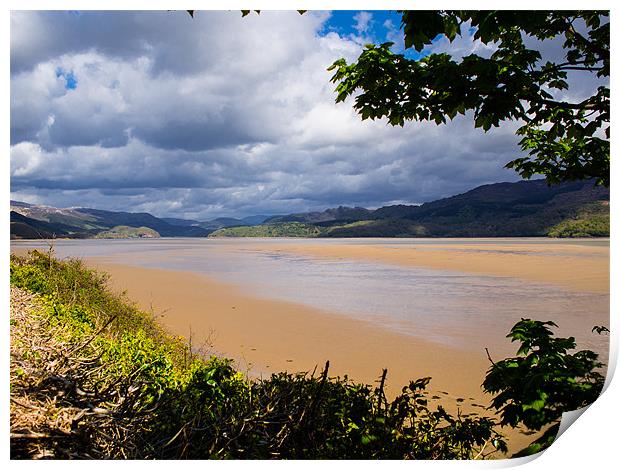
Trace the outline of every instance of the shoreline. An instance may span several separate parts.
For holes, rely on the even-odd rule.
[[[394,395],[411,380],[432,375],[430,389],[439,392],[447,392],[456,398],[474,398],[473,402],[485,404],[490,399],[482,394],[480,387],[489,363],[484,350],[477,352],[448,346],[377,327],[370,322],[359,320],[291,302],[259,298],[244,293],[242,289],[216,280],[205,275],[183,271],[137,267],[108,262],[102,262],[92,258],[84,260],[88,266],[110,274],[110,287],[117,292],[125,291],[129,299],[154,316],[167,330],[188,340],[191,331],[193,345],[200,347],[207,341],[206,352],[233,358],[241,370],[255,377],[278,371],[321,371],[326,361],[330,360],[330,375],[347,375],[353,380],[370,384],[379,379],[384,368],[388,369],[387,391]]]
[[[444,345],[377,327],[369,322],[353,319],[295,303],[258,298],[245,294],[241,288],[220,282],[202,274],[164,269],[144,268],[90,259],[84,260],[88,266],[109,273],[109,287],[118,292],[126,292],[128,298],[153,316],[169,333],[182,336],[187,340],[191,331],[193,345],[198,345],[198,352],[234,359],[237,369],[251,378],[265,377],[277,372],[322,372],[326,360],[330,361],[329,376],[346,376],[355,382],[376,385],[384,368],[388,369],[385,393],[392,399],[412,380],[425,377],[433,377],[427,389],[430,402],[444,407],[450,413],[469,413],[498,418],[493,412],[486,409],[493,397],[484,393],[481,386],[490,364],[486,350],[475,351]],[[520,449],[530,443],[536,436],[506,427],[503,431],[511,449]],[[503,336],[491,338],[490,350],[496,352],[501,343],[508,356],[496,355],[495,360],[514,355],[512,344]],[[203,341],[211,342],[206,349],[200,347]]]
[[[345,312],[329,312],[312,306],[249,294],[242,284],[232,284],[195,272],[155,268],[133,267],[122,260],[98,256],[84,256],[84,262],[110,273],[117,290],[127,290],[130,298],[146,310],[153,308],[163,313],[162,321],[177,334],[189,337],[189,324],[198,343],[213,339],[216,352],[232,357],[258,373],[291,368],[295,370],[321,368],[325,360],[332,358],[333,371],[350,374],[352,378],[366,382],[376,379],[384,367],[390,368],[390,385],[404,386],[413,376],[434,375],[425,370],[412,374],[399,357],[396,369],[408,371],[397,378],[389,365],[398,355],[399,348],[393,348],[393,354],[385,354],[383,362],[367,358],[365,362],[373,365],[361,369],[354,361],[346,360],[360,344],[356,338],[371,338],[376,349],[383,351],[383,344],[418,344],[411,352],[417,357],[424,357],[422,351],[442,350],[442,358],[451,363],[453,356],[477,355],[477,366],[481,379],[489,364],[483,347],[489,346],[494,358],[515,354],[512,346],[504,337],[513,323],[495,325],[477,341],[455,345],[388,329],[379,322],[353,318]],[[526,280],[533,276],[550,285],[574,284],[578,278],[586,280],[585,284],[570,290],[609,294],[609,286],[609,247],[555,245],[552,250],[541,244],[517,245],[513,244],[495,245],[457,243],[437,245],[360,245],[353,243],[323,244],[319,246],[309,241],[292,244],[281,243],[275,242],[261,244],[251,241],[235,244],[217,244],[217,253],[257,251],[269,254],[291,254],[323,259],[367,260],[382,263],[490,274],[495,276],[499,273]],[[555,315],[552,319],[562,326],[557,335],[581,337],[582,321],[573,316],[565,319]],[[597,324],[609,324],[609,312],[598,311],[590,319]],[[445,331],[444,337],[459,339],[462,333],[454,326]],[[343,357],[348,367],[339,367],[333,359]],[[297,349],[301,350],[299,358],[284,357]],[[432,353],[427,359],[420,361],[425,364],[434,363]],[[317,349],[330,357],[315,357]],[[12,251],[27,251],[17,244]],[[175,309],[173,318],[167,313],[170,308]],[[313,340],[319,347],[308,345]],[[261,347],[251,344],[258,341]],[[286,344],[289,349],[277,346]],[[203,251],[195,251],[196,257]]]

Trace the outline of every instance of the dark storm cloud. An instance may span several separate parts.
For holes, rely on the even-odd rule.
[[[148,127],[138,127],[132,132],[136,137],[157,147],[165,149],[180,149],[194,151],[225,147],[235,145],[241,145],[257,141],[244,127],[240,126],[240,122],[231,116],[222,116],[222,118],[185,120],[170,120],[163,125]]]
[[[73,190],[93,188],[115,189],[130,188],[225,188],[238,184],[248,184],[257,180],[252,167],[234,152],[224,150],[198,153],[179,151],[169,152],[147,146],[133,139],[126,147],[106,149],[101,147],[73,147],[49,152],[35,145],[28,143],[20,144],[13,147],[12,162],[12,185],[16,188],[32,186],[50,189]]]
[[[31,12],[26,11],[14,11],[11,16],[12,35],[11,42],[11,74],[17,74],[28,71],[40,63],[48,61],[65,54],[75,54],[94,50],[110,57],[130,60],[149,53],[152,49],[159,48],[156,56],[162,59],[158,68],[165,68],[166,58],[190,68],[197,62],[189,60],[183,52],[191,45],[191,28],[198,22],[191,22],[186,12],[142,12],[138,14],[124,11],[108,11],[104,12],[88,11],[78,12],[56,11]],[[171,45],[165,39],[173,34],[177,40]]]
[[[416,203],[463,192],[480,184],[518,179],[516,174],[502,167],[519,154],[512,122],[486,134],[473,128],[471,117],[460,117],[443,127],[427,123],[407,123],[404,128],[394,128],[381,121],[361,121],[349,101],[337,105],[327,66],[341,56],[352,62],[359,54],[364,40],[385,40],[366,36],[373,21],[372,11],[351,20],[352,27],[359,26],[359,35],[339,35],[324,27],[329,15],[267,12],[241,19],[239,12],[199,12],[193,21],[185,12],[12,12],[11,21],[11,198],[59,206],[86,206],[114,210],[148,211],[156,215],[206,219],[222,215],[241,216],[260,213],[275,214],[323,209],[339,205],[379,206],[392,202]],[[465,37],[455,45],[460,54],[491,51]],[[434,46],[439,50],[446,45],[439,42]]]

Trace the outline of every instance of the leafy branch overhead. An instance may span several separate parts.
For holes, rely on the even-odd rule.
[[[328,70],[335,71],[331,81],[337,84],[337,103],[355,95],[354,106],[363,119],[387,118],[390,124],[403,126],[407,120],[430,121],[440,124],[472,110],[475,127],[488,130],[506,120],[514,120],[523,124],[516,132],[521,138],[519,145],[526,154],[506,164],[525,178],[538,174],[545,175],[550,183],[593,178],[600,184],[609,185],[609,100],[610,42],[609,13],[604,11],[401,11],[405,48],[413,48],[420,53],[442,34],[451,42],[468,27],[475,29],[474,39],[495,47],[495,52],[488,58],[473,54],[457,59],[446,53],[434,53],[415,59],[391,52],[392,43],[368,44],[355,63],[349,64],[342,58],[334,62]],[[586,99],[568,100],[569,72],[584,74],[601,84]],[[561,62],[544,61],[540,49],[543,40],[561,40],[565,54]]]

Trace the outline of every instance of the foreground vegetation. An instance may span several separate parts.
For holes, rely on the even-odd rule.
[[[523,425],[532,430],[549,429],[538,441],[518,455],[536,452],[548,446],[554,438],[561,413],[587,405],[599,395],[603,381],[595,352],[567,353],[576,346],[572,338],[554,338],[548,323],[522,319],[508,335],[521,344],[518,356],[492,364],[483,387],[495,396],[492,406],[500,420],[471,414],[452,415],[440,406],[432,407],[426,391],[430,377],[410,381],[392,401],[384,393],[386,370],[375,387],[329,376],[329,362],[320,373],[278,373],[265,380],[250,380],[236,370],[230,360],[198,355],[180,338],[168,336],[146,312],[106,288],[106,276],[84,267],[79,260],[58,261],[49,253],[32,252],[26,257],[11,256],[11,291],[36,293],[26,299],[33,305],[26,311],[12,299],[11,338],[11,457],[170,459],[186,458],[403,459],[484,459],[508,451],[499,427]]]

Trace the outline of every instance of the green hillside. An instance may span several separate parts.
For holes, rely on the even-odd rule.
[[[62,236],[66,235],[66,232],[46,222],[36,220],[25,216],[15,211],[10,211],[10,233],[11,239],[24,239],[47,238],[53,238],[56,236]]]
[[[357,207],[350,207],[338,206],[340,207],[327,209],[322,212],[312,212],[275,216],[266,220],[265,223],[290,222],[312,223],[314,224],[335,221],[355,221],[364,220],[372,218],[373,211],[365,208]]]
[[[230,227],[217,230],[209,235],[209,237],[316,237],[320,235],[322,231],[320,228],[314,225],[297,222],[288,222],[284,223],[271,223],[253,226],[248,226]]]
[[[602,202],[600,203],[594,203],[586,205],[574,218],[567,219],[551,227],[548,232],[548,236],[561,238],[572,237],[610,237],[610,222],[609,207],[607,203]]]
[[[418,205],[401,205],[387,206],[374,210],[340,207],[324,211],[274,217],[265,224],[253,227],[238,227],[215,231],[211,236],[256,237],[296,236],[307,237],[505,237],[534,236],[575,237],[609,236],[609,190],[587,181],[570,182],[549,186],[545,180],[512,182],[484,185],[462,194]]]
[[[348,237],[425,237],[430,236],[428,228],[414,221],[402,218],[390,218],[378,220],[367,220],[344,224],[345,225],[333,225],[326,229],[321,235],[323,237],[331,237],[335,238]]]
[[[112,229],[96,234],[94,238],[110,238],[114,239],[123,238],[159,238],[160,234],[156,231],[147,227],[137,227],[121,226],[112,227]]]
[[[165,237],[335,237],[508,237],[533,236],[574,237],[609,236],[609,189],[595,185],[590,181],[580,181],[549,185],[544,179],[512,183],[499,183],[484,185],[461,194],[417,205],[392,205],[373,210],[357,207],[338,207],[319,212],[298,213],[267,218],[261,225],[253,225],[256,221],[263,220],[265,216],[247,217],[243,219],[221,217],[207,222],[178,219],[161,219],[147,213],[116,212],[93,209],[60,209],[11,201],[11,238],[46,238],[59,237],[88,238],[92,237],[115,238],[159,235]],[[133,227],[133,231],[119,230],[119,226]],[[134,230],[151,229],[141,235]]]

